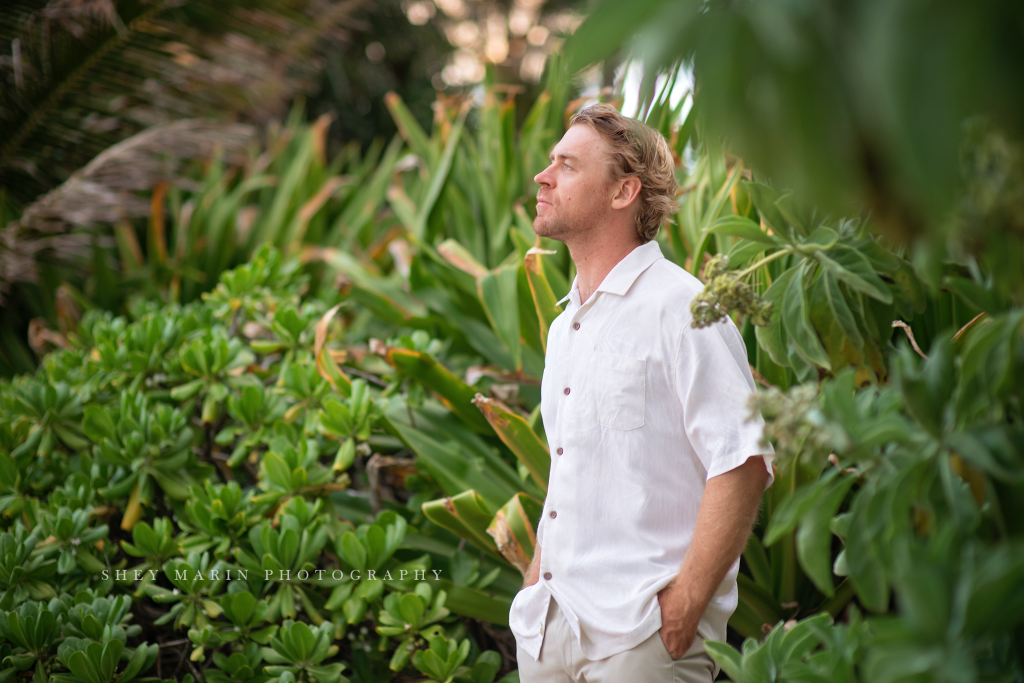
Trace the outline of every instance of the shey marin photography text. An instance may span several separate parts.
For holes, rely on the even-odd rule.
[[[265,570],[264,580],[291,581],[325,581],[324,575],[328,573],[330,581],[362,581],[364,572],[367,580],[404,581],[411,573],[414,581],[428,580],[426,569],[411,570],[396,570],[394,577],[388,569],[381,573],[376,570],[352,570],[347,573],[341,570],[298,570],[293,580],[291,570]],[[176,580],[210,580],[215,581],[248,580],[249,569],[229,569],[219,570],[211,567],[204,575],[200,570],[195,570],[192,577],[187,576],[188,568],[174,571]],[[104,570],[98,576],[104,580],[109,579],[112,571],[116,580],[142,580],[147,572],[154,581],[157,577],[159,570],[122,570]],[[429,570],[434,576],[434,580],[440,580],[441,570]]]

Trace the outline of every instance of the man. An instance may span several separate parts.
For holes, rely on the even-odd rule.
[[[700,329],[692,328],[689,302],[703,287],[698,280],[664,258],[653,238],[674,207],[676,185],[671,150],[659,133],[600,104],[579,112],[551,154],[551,165],[534,178],[539,185],[535,231],[566,243],[578,271],[565,310],[550,327],[542,386],[542,413],[553,459],[535,556],[509,618],[516,637],[521,680],[527,683],[556,681],[634,683],[713,680],[717,668],[704,650],[703,639],[725,640],[727,620],[736,607],[738,560],[755,520],[762,492],[771,482],[771,450],[759,446],[763,422],[747,420],[747,399],[755,389],[741,336],[731,321]]]

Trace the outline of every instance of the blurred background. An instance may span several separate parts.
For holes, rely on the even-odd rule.
[[[27,337],[30,320],[41,317],[56,325],[58,303],[96,299],[95,261],[114,241],[100,226],[150,215],[150,202],[131,194],[151,188],[173,171],[182,187],[184,164],[209,158],[216,150],[234,164],[268,140],[287,118],[293,126],[328,115],[324,138],[326,158],[335,158],[344,145],[354,143],[364,152],[396,135],[395,119],[385,103],[385,94],[395,92],[418,123],[430,130],[439,97],[482,96],[484,80],[515,98],[523,115],[539,94],[546,65],[582,19],[580,3],[567,0],[482,1],[478,0],[267,0],[208,3],[193,0],[13,0],[0,7],[0,236],[0,375],[33,368],[36,358]],[[179,130],[117,152],[122,158],[40,205],[40,201],[105,151],[146,129],[197,120],[208,122],[201,129]],[[27,210],[30,220],[15,223]],[[164,160],[153,167],[153,153]]]

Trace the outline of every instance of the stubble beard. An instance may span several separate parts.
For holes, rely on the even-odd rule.
[[[560,216],[537,216],[533,222],[534,232],[539,236],[548,238],[563,242],[570,240],[583,231],[580,222]]]

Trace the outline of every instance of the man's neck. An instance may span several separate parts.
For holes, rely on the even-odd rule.
[[[627,255],[641,243],[635,235],[606,232],[595,239],[591,237],[580,242],[567,245],[577,270],[577,284],[579,291],[581,305],[589,300],[591,296],[611,270]]]

